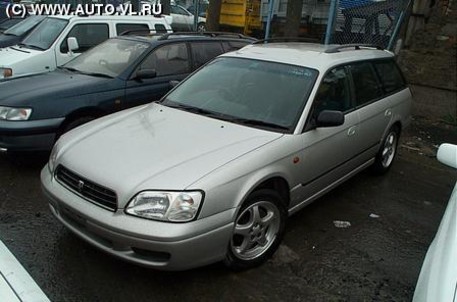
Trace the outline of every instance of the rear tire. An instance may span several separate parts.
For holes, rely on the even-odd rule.
[[[387,172],[391,167],[396,156],[398,147],[398,143],[400,135],[400,128],[395,125],[390,128],[385,137],[381,145],[381,147],[376,156],[375,161],[371,168],[375,174],[381,175]]]
[[[205,32],[206,30],[206,24],[202,22],[200,23],[198,23],[197,27],[197,31],[200,32]]]
[[[254,192],[250,195],[242,206],[236,217],[234,226],[224,261],[225,265],[234,270],[240,270],[247,269],[258,266],[268,260],[278,248],[283,236],[287,217],[287,213],[285,205],[278,193],[272,190],[267,189],[263,189]]]

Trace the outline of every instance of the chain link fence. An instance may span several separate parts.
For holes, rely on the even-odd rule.
[[[334,13],[329,16],[329,20],[333,20],[333,22],[329,22],[331,36],[328,42],[338,44],[349,44],[353,43],[372,44],[388,49],[393,49],[394,46],[407,12],[413,0],[340,0],[338,1],[332,1],[331,5],[335,5],[334,9],[329,11]]]

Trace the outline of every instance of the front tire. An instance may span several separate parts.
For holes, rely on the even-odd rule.
[[[241,270],[255,267],[263,263],[271,257],[277,249],[283,237],[287,216],[287,212],[283,201],[278,193],[272,190],[264,189],[253,192],[242,206],[236,217],[234,226],[224,262],[230,268],[236,270]]]
[[[376,156],[375,161],[372,167],[372,171],[377,174],[383,174],[387,172],[391,167],[397,153],[399,137],[400,137],[400,130],[398,126],[392,126],[389,130],[382,143],[381,147]]]
[[[197,31],[200,32],[205,32],[206,30],[206,24],[202,22],[200,23],[198,23],[197,27]]]

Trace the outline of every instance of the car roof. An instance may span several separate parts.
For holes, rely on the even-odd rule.
[[[166,34],[142,35],[122,35],[114,38],[133,40],[137,41],[146,42],[152,44],[164,44],[168,42],[177,41],[238,41],[253,42],[256,40],[250,37],[236,34],[226,33],[212,33],[215,35],[211,35],[211,32],[206,33],[194,33],[190,32],[188,33],[174,33]]]
[[[50,16],[47,17],[51,18],[54,18],[66,20],[76,19],[99,20],[119,20],[138,21],[142,21],[146,20],[157,21],[164,20],[164,17],[148,16],[139,17],[139,16],[131,16],[109,15],[94,15],[84,16],[64,15],[54,15]]]
[[[395,57],[391,52],[374,47],[370,47],[361,45],[325,45],[313,43],[294,42],[272,43],[260,44],[263,42],[259,40],[258,44],[249,45],[237,51],[222,55],[225,56],[254,59],[283,63],[307,67],[319,70],[326,70],[331,67],[337,65],[355,61],[384,58],[390,58]]]

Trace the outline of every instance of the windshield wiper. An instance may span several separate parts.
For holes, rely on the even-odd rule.
[[[3,32],[3,35],[14,36],[18,36],[18,35],[11,33]]]
[[[34,45],[32,45],[21,43],[19,43],[18,46],[19,46],[31,49],[39,50],[43,51],[47,49]]]
[[[289,128],[284,126],[272,123],[259,120],[249,119],[237,118],[233,118],[231,119],[226,119],[228,120],[237,123],[245,125],[256,126],[271,128],[285,130],[290,130]]]
[[[204,109],[187,105],[175,103],[176,104],[163,104],[163,103],[161,104],[172,108],[182,109],[189,112],[200,114],[207,116],[221,117],[216,113],[205,109]]]
[[[56,67],[59,69],[64,69],[72,72],[76,72],[80,73],[81,72],[77,69],[71,67],[61,66]]]
[[[107,74],[94,72],[86,72],[78,71],[86,75],[97,77],[111,78],[115,78],[114,77]]]

